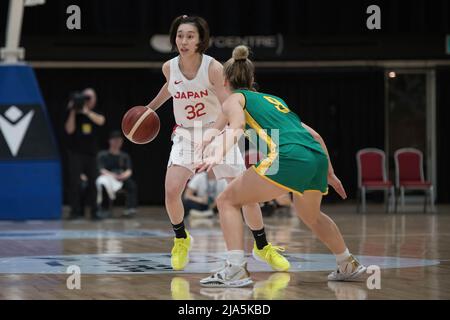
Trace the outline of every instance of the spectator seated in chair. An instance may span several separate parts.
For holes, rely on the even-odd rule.
[[[97,204],[101,209],[101,216],[109,216],[112,204],[116,197],[116,193],[122,190],[126,191],[126,209],[123,214],[126,217],[131,217],[136,213],[137,201],[137,188],[136,184],[132,178],[132,164],[129,155],[121,150],[123,143],[122,133],[118,131],[114,131],[110,134],[109,141],[109,149],[99,152],[97,159],[100,174],[96,181],[97,191]]]
[[[216,180],[212,171],[208,172],[204,172],[194,175],[187,185],[184,195],[183,203],[185,210],[185,218],[190,214],[192,218],[204,218],[214,216],[214,211],[217,212],[216,203],[216,198],[225,188],[227,184],[224,179]]]

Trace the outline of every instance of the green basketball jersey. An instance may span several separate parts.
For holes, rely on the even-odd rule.
[[[245,105],[244,109],[246,122],[246,129],[254,129],[259,137],[265,140],[269,148],[273,151],[284,145],[293,144],[298,144],[319,152],[324,153],[320,143],[316,141],[308,131],[301,125],[301,121],[297,114],[290,110],[282,99],[273,95],[246,90],[237,90],[234,92],[243,94],[245,97]]]

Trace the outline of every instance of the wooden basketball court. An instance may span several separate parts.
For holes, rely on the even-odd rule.
[[[195,239],[191,263],[185,272],[174,272],[170,269],[169,254],[172,243],[172,231],[163,208],[142,208],[136,219],[111,219],[95,222],[85,220],[69,221],[58,221],[0,222],[0,299],[228,299],[449,299],[450,220],[449,207],[440,206],[436,214],[413,213],[395,214],[382,213],[382,207],[371,206],[366,214],[356,214],[353,206],[325,206],[324,211],[330,214],[340,228],[350,249],[365,265],[378,265],[380,269],[380,289],[369,288],[366,281],[349,283],[328,282],[326,276],[333,269],[334,258],[327,250],[296,217],[271,217],[265,219],[268,239],[275,244],[286,247],[286,253],[294,269],[287,273],[272,273],[262,264],[249,257],[249,268],[255,285],[247,288],[233,289],[220,289],[202,288],[198,281],[215,267],[220,266],[220,253],[226,251],[217,218],[205,220],[188,220],[187,225]],[[69,289],[74,270],[67,272],[70,266],[78,267],[80,272],[80,289]],[[246,232],[246,251],[250,253],[252,245],[251,233]]]

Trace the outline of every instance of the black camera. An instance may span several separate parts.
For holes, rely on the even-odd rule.
[[[70,95],[70,100],[72,103],[72,108],[76,111],[78,112],[82,110],[86,102],[86,101],[90,100],[90,97],[86,95],[81,92],[75,92]]]

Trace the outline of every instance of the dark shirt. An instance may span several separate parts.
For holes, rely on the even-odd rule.
[[[111,153],[107,150],[102,150],[104,151],[100,151],[97,157],[98,166],[99,170],[101,169],[105,169],[109,171],[113,172],[117,174],[120,174],[129,169],[132,170],[132,165],[131,160],[128,154],[124,152],[120,152],[120,153],[116,155]]]
[[[67,142],[68,149],[74,152],[96,156],[98,149],[98,136],[99,126],[94,123],[88,116],[81,113],[77,113],[75,117],[76,126],[73,134],[67,136],[68,141]],[[68,119],[70,112],[67,112],[66,121]],[[94,111],[99,114],[101,113]]]

